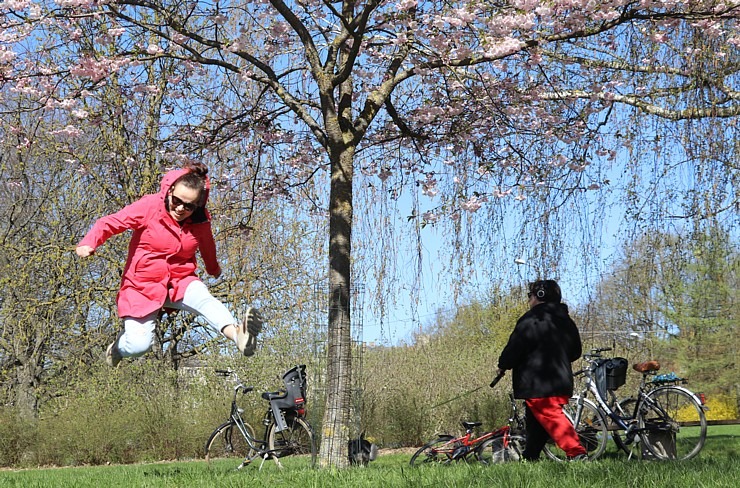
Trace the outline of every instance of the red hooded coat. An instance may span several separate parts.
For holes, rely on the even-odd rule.
[[[162,179],[159,193],[147,195],[116,213],[98,219],[91,229],[78,245],[88,245],[95,249],[112,236],[131,229],[133,233],[117,299],[118,316],[140,318],[160,309],[168,297],[173,301],[181,300],[189,283],[198,279],[195,273],[197,267],[196,254],[198,249],[209,275],[218,276],[221,271],[217,260],[216,249],[210,222],[210,216],[204,207],[196,210],[192,216],[180,223],[171,217],[165,206],[165,199],[171,186],[188,169],[179,169],[167,173]],[[207,199],[210,186],[207,180],[205,200]]]

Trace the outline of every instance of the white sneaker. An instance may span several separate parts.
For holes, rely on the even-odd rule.
[[[122,359],[122,356],[117,346],[117,339],[107,347],[106,354],[106,363],[111,367],[115,368],[119,364]]]
[[[243,321],[237,328],[237,347],[242,354],[248,357],[255,354],[257,343],[257,337],[262,330],[263,324],[263,320],[257,308],[248,308]]]

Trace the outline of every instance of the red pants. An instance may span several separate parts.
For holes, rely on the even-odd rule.
[[[527,433],[527,441],[523,458],[533,460],[538,459],[541,452],[549,437],[563,450],[568,457],[572,457],[582,454],[587,454],[586,450],[581,444],[578,436],[573,426],[563,412],[562,407],[568,403],[569,398],[565,396],[559,397],[550,397],[526,399],[527,415],[526,421]]]

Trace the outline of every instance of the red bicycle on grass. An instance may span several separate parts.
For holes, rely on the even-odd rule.
[[[411,467],[429,463],[440,464],[447,464],[454,461],[475,459],[480,462],[487,465],[511,461],[518,461],[525,446],[524,428],[524,418],[517,407],[514,397],[509,394],[512,412],[507,425],[495,429],[479,436],[475,435],[475,428],[481,426],[481,422],[462,421],[462,425],[466,431],[464,435],[457,437],[447,434],[442,435],[426,444],[414,453],[410,461]],[[504,375],[498,375],[489,386],[494,387]]]

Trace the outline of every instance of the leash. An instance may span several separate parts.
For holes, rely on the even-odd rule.
[[[443,405],[450,403],[459,399],[470,395],[478,391],[484,387],[482,386],[477,387],[477,388],[470,390],[452,398],[445,401],[432,406],[431,409],[434,409]],[[501,379],[505,375],[501,374],[496,376],[489,386],[491,388],[495,387],[495,386]]]

